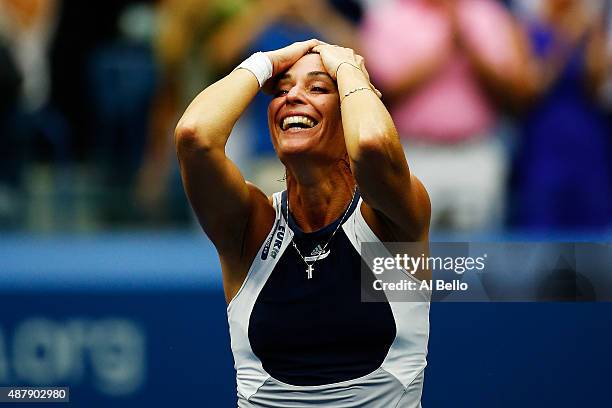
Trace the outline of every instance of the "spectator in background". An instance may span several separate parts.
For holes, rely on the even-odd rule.
[[[67,119],[71,127],[72,136],[71,143],[71,155],[80,162],[87,162],[93,158],[92,149],[95,139],[94,135],[95,127],[91,120],[95,114],[88,88],[89,70],[92,54],[118,38],[120,28],[117,22],[127,5],[137,3],[150,3],[156,0],[91,0],[89,1],[62,1],[58,17],[57,28],[51,51],[51,70],[52,78],[51,97],[54,104]]]
[[[16,208],[15,190],[19,188],[19,164],[16,152],[18,143],[14,129],[14,116],[17,110],[21,77],[7,46],[0,35],[0,227],[5,227],[14,223]]]
[[[604,20],[593,5],[576,0],[546,0],[542,18],[530,24],[529,32],[535,54],[534,66],[532,70],[531,87],[537,101],[532,107],[524,123],[522,146],[516,167],[516,183],[517,225],[533,229],[587,229],[608,228],[612,223],[612,180],[611,133],[602,110],[596,102],[596,97],[605,78],[606,65]]]
[[[498,137],[500,121],[500,102],[516,106],[524,97],[525,66],[527,46],[512,16],[501,4],[492,0],[393,0],[378,8],[370,8],[365,18],[361,35],[365,58],[374,81],[381,89],[405,145],[406,154],[415,172],[419,175],[430,194],[432,205],[432,225],[434,229],[479,230],[500,226],[504,209],[506,176],[508,169],[507,155]]]
[[[209,45],[209,38],[221,25],[241,9],[248,0],[239,0],[228,2],[217,0],[161,0],[156,7],[157,22],[153,47],[159,71],[157,86],[155,92],[143,160],[139,169],[134,193],[136,203],[144,215],[153,219],[164,218],[178,202],[179,198],[184,202],[184,195],[180,186],[180,181],[176,178],[178,171],[175,161],[172,135],[179,113],[198,92],[216,79],[218,71],[223,69],[214,57],[215,52]]]
[[[13,226],[20,223],[24,212],[25,202],[20,202],[22,197],[22,175],[26,149],[33,150],[41,145],[51,147],[53,155],[61,160],[66,158],[66,135],[56,123],[63,121],[49,105],[51,81],[49,50],[57,22],[57,10],[60,2],[54,0],[0,0],[0,172],[0,225]]]
[[[131,200],[134,185],[141,162],[151,114],[151,106],[157,79],[157,62],[154,57],[151,44],[154,30],[154,8],[148,4],[127,3],[117,14],[114,24],[116,28],[114,35],[97,45],[88,55],[86,69],[87,88],[92,112],[90,120],[90,133],[94,142],[92,150],[97,179],[96,184],[105,192],[96,202],[97,218],[109,224],[139,221],[143,213],[142,209]],[[178,213],[174,215],[162,221],[179,220]]]
[[[606,1],[602,15],[604,16],[606,33],[606,54],[607,66],[606,79],[603,87],[602,88],[602,95],[611,123],[612,121],[612,1]]]
[[[17,66],[23,77],[20,90],[20,101],[25,111],[33,112],[44,107],[49,98],[50,86],[50,76],[49,49],[57,21],[57,9],[59,5],[56,0],[0,0],[0,37],[4,37],[5,42]]]
[[[607,32],[606,36],[607,50],[606,54],[607,68],[606,78],[602,89],[602,97],[607,114],[608,122],[608,129],[612,129],[612,1],[608,0],[605,4],[603,16],[604,14],[606,21],[605,25]],[[612,143],[610,143],[610,155],[612,158]]]
[[[253,35],[282,14],[282,7],[272,7],[272,0],[161,0],[158,6],[158,23],[155,44],[155,51],[160,71],[160,76],[154,101],[148,140],[135,192],[136,200],[143,212],[154,218],[164,217],[176,205],[178,200],[184,198],[176,164],[172,134],[179,115],[197,93],[231,69],[236,59],[243,54]],[[242,164],[246,149],[237,142],[228,147],[233,159]],[[240,133],[244,126],[237,126],[234,133]]]

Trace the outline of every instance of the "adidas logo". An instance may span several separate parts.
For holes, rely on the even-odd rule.
[[[324,252],[320,244],[318,244],[313,250],[311,253],[311,256],[316,256]]]
[[[329,249],[325,251],[323,249],[319,243],[312,251],[310,256],[306,257],[305,256],[305,260],[309,262],[311,261],[320,260],[325,258],[330,254],[330,250]]]

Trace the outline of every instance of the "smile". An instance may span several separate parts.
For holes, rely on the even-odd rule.
[[[306,116],[296,115],[292,116],[288,116],[281,120],[280,126],[283,131],[290,129],[294,129],[298,130],[305,129],[310,129],[316,126],[318,122],[311,118]]]

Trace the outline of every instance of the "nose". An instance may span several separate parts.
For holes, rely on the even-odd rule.
[[[286,101],[287,103],[296,104],[302,104],[304,103],[303,92],[300,86],[298,85],[294,85],[294,86],[290,88],[286,96]]]

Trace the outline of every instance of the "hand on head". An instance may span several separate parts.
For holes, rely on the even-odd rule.
[[[292,65],[318,45],[322,43],[315,39],[305,41],[297,42],[283,48],[265,53],[271,60],[273,68],[273,77],[289,69]]]
[[[324,67],[333,79],[337,81],[337,73],[341,65],[348,64],[361,71],[368,80],[373,91],[380,97],[382,96],[379,90],[375,88],[372,84],[362,56],[356,54],[354,50],[333,45],[331,45],[316,39],[312,39],[307,41],[296,42],[288,46],[274,51],[270,51],[265,53],[271,60],[273,68],[273,78],[279,74],[287,70],[301,58],[305,55],[312,52],[320,54]],[[269,92],[272,85],[273,81],[268,81],[264,86],[264,91]]]
[[[354,50],[349,48],[346,48],[321,42],[320,45],[315,46],[312,51],[320,54],[324,67],[333,79],[337,81],[337,77],[338,71],[342,65],[347,64],[351,66],[355,69],[360,70],[369,82],[370,86],[379,98],[383,96],[381,93],[371,82],[369,74],[365,66],[365,59],[360,55],[356,54]]]

